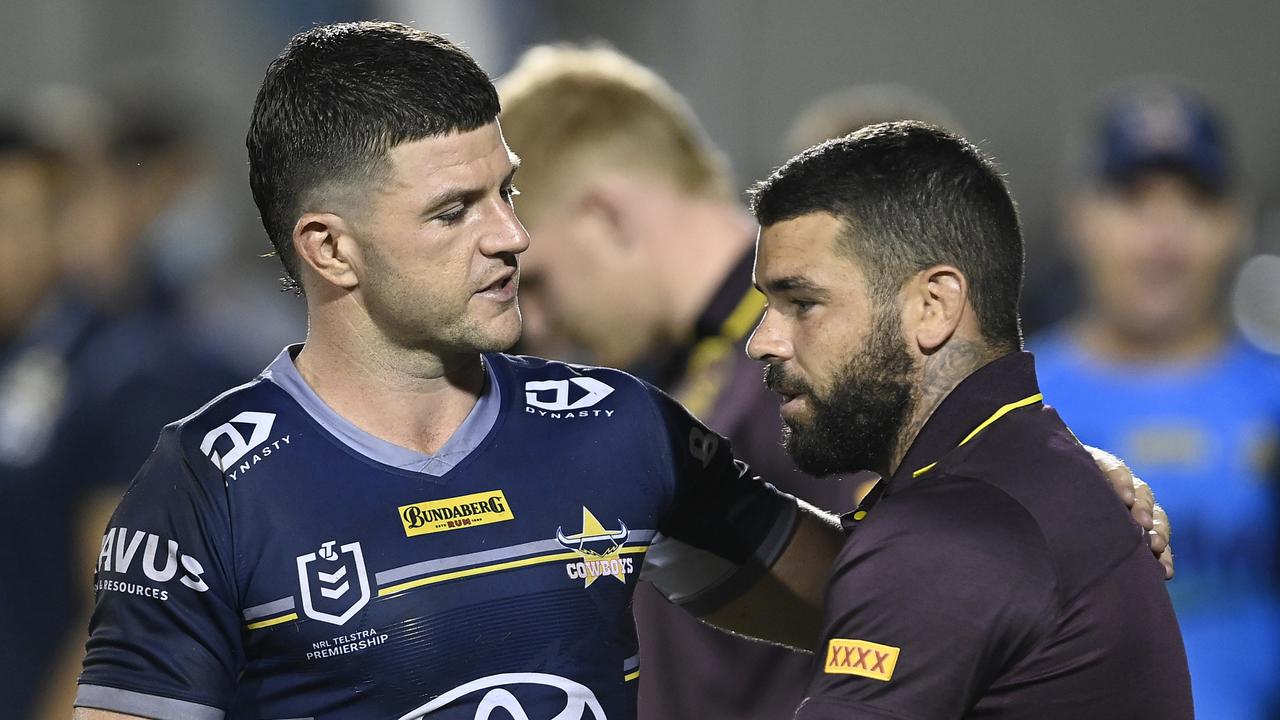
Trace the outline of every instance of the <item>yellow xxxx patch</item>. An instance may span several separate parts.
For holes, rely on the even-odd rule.
[[[850,674],[887,682],[891,679],[900,653],[900,648],[859,640],[832,638],[829,642],[824,671],[830,674]]]
[[[409,537],[512,520],[514,516],[502,490],[485,492],[401,506],[397,509],[405,531]]]

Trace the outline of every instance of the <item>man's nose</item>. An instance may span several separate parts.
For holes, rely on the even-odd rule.
[[[483,250],[488,255],[495,255],[505,253],[518,254],[528,250],[530,243],[529,235],[511,207],[505,203],[499,203],[499,214],[496,225],[486,237]]]
[[[759,323],[753,332],[747,344],[747,352],[750,357],[756,360],[771,364],[789,360],[792,356],[792,347],[790,341],[772,319],[770,311],[766,310]]]

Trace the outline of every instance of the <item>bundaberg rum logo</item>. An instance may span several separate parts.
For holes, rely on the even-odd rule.
[[[489,491],[439,500],[416,503],[399,507],[398,510],[406,536],[410,537],[512,520],[514,516],[502,490]]]

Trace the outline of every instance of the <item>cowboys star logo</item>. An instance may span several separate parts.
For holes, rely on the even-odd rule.
[[[574,579],[582,579],[585,587],[589,587],[600,577],[610,576],[625,584],[627,575],[633,571],[633,559],[621,555],[631,549],[623,549],[630,533],[624,522],[617,520],[619,530],[607,530],[584,505],[582,509],[582,532],[566,536],[561,527],[557,527],[556,538],[562,546],[576,553],[581,559],[566,565],[567,574]]]

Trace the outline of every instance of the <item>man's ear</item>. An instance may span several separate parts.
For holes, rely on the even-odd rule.
[[[904,314],[909,325],[908,330],[922,353],[927,355],[936,351],[951,338],[959,327],[968,305],[968,280],[958,268],[948,265],[936,265],[918,273],[905,284],[904,291]]]
[[[598,240],[605,241],[615,248],[625,250],[630,249],[635,242],[629,217],[632,213],[631,187],[626,182],[598,178],[583,189],[579,197],[580,207],[584,217],[591,223],[591,235]]]
[[[305,213],[298,219],[293,232],[293,244],[304,273],[317,275],[321,281],[343,289],[352,289],[358,285],[358,278],[353,262],[357,251],[350,225],[341,216],[331,213]]]

